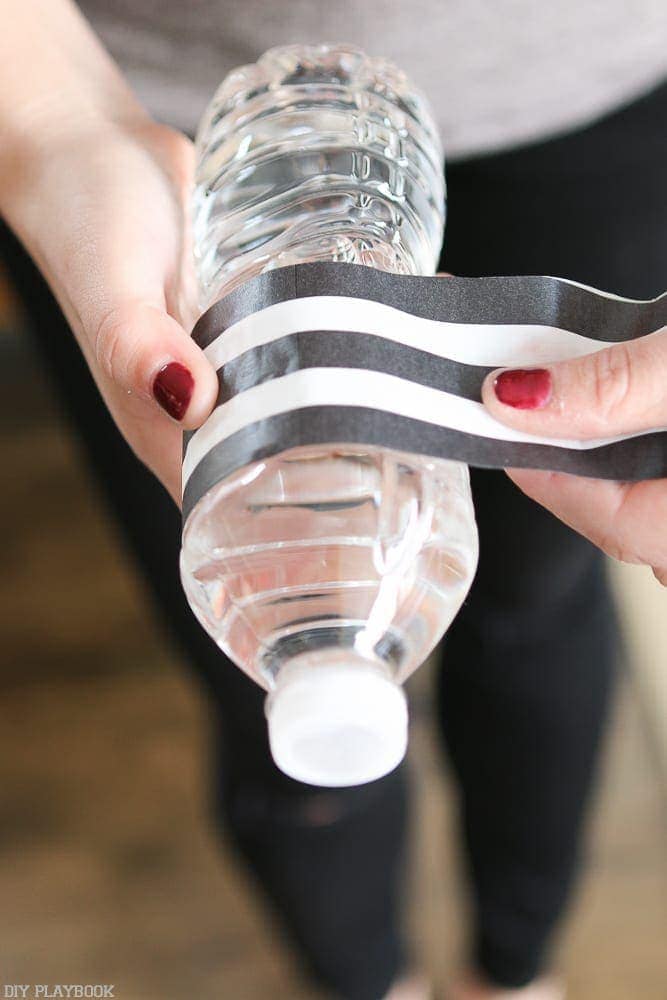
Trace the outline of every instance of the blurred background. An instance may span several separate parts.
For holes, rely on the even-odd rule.
[[[176,655],[158,629],[140,583],[80,459],[44,373],[23,330],[20,311],[0,273],[0,388],[4,404],[0,443],[5,484],[1,496],[4,531],[0,607],[3,620],[0,714],[0,983],[115,983],[115,996],[129,1000],[178,1000],[224,998],[298,1000],[317,996],[303,980],[231,852],[214,837],[207,820],[204,707]],[[667,995],[667,594],[644,568],[613,566],[624,630],[623,674],[590,829],[589,867],[562,937],[560,963],[570,983],[569,1000],[664,1000]],[[466,898],[458,867],[451,790],[432,737],[429,713],[429,669],[417,673],[411,693],[414,719],[411,754],[416,790],[408,921],[419,955],[438,983],[446,982],[463,950]]]

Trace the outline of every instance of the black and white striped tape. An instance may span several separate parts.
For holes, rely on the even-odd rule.
[[[192,333],[218,372],[220,389],[217,407],[200,429],[185,436],[183,470],[183,512],[185,517],[210,487],[248,463],[300,445],[328,443],[363,443],[464,461],[474,466],[547,468],[600,478],[634,480],[667,476],[667,427],[640,435],[581,441],[543,438],[512,430],[493,419],[480,402],[480,387],[487,371],[500,367],[529,367],[577,357],[667,327],[667,294],[646,302],[627,300],[562,279],[547,277],[438,278],[389,274],[354,264],[316,263],[286,267],[257,276],[211,307]]]

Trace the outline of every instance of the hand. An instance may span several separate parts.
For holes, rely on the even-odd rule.
[[[193,146],[185,137],[151,121],[143,113],[124,121],[66,122],[59,133],[49,135],[47,150],[29,160],[29,168],[14,173],[10,222],[31,252],[63,308],[99,389],[119,429],[140,459],[158,476],[176,502],[180,503],[181,430],[200,426],[213,407],[218,387],[213,369],[188,334],[195,317],[194,280],[187,237],[186,206],[193,166]]]
[[[553,364],[550,368],[525,371],[492,372],[483,385],[483,401],[493,416],[503,423],[526,432],[557,438],[594,439],[667,427],[667,331],[663,330],[627,344],[620,344],[573,361]],[[510,469],[507,474],[523,491],[614,558],[627,562],[651,565],[658,580],[667,587],[667,479],[628,483],[594,480],[558,473]]]

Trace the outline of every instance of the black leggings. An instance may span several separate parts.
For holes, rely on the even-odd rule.
[[[481,546],[480,566],[471,594],[444,643],[436,700],[441,733],[459,783],[462,829],[474,903],[471,961],[500,986],[521,986],[543,966],[551,934],[571,889],[579,855],[581,828],[609,699],[617,637],[603,563],[598,551],[520,494],[501,472],[475,471],[473,482]],[[1,247],[35,335],[103,495],[117,517],[168,628],[209,695],[213,721],[214,809],[318,982],[349,1000],[378,1000],[407,962],[401,934],[400,878],[406,835],[406,775],[404,766],[380,781],[353,790],[321,790],[294,782],[277,771],[269,757],[260,690],[220,654],[189,612],[178,580],[179,515],[165,493],[125,445],[104,408],[68,328],[38,273],[6,230]],[[458,274],[552,273],[634,297],[650,297],[662,289],[667,234],[665,188],[667,105],[664,88],[590,128],[538,146],[455,164],[448,169],[449,216],[443,268]]]

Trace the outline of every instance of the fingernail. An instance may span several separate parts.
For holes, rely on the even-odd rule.
[[[517,369],[502,372],[494,381],[494,391],[499,401],[505,405],[518,409],[533,410],[543,408],[551,399],[552,385],[551,372],[546,369]]]
[[[190,402],[194,388],[194,379],[190,371],[183,365],[177,362],[171,362],[160,369],[153,383],[153,395],[161,407],[175,420],[182,420]]]

